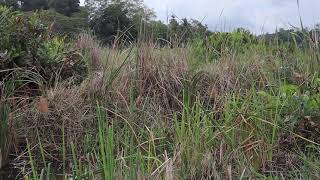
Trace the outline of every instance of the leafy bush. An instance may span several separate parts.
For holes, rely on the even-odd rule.
[[[281,105],[282,116],[287,117],[293,121],[289,123],[295,124],[300,122],[301,118],[306,117],[304,116],[317,117],[320,113],[320,95],[316,89],[312,88],[309,90],[305,90],[308,88],[302,88],[296,85],[290,84],[285,84],[280,86],[277,94],[273,95],[270,93],[263,91],[258,92],[259,96],[264,99],[267,107],[271,110],[276,111]],[[284,122],[287,123],[289,122]]]
[[[6,7],[0,6],[0,35],[1,33],[0,42],[0,68],[3,70],[12,70],[18,68],[25,68],[41,75],[49,84],[55,80],[59,75],[64,74],[76,75],[67,71],[78,72],[86,72],[85,66],[80,55],[77,51],[72,50],[70,44],[65,43],[65,37],[54,36],[52,32],[52,25],[45,14],[41,13],[30,13],[26,14],[12,10]],[[0,73],[0,79],[2,80],[7,73]],[[65,79],[72,76],[63,76],[59,79]],[[70,65],[73,67],[71,71]]]

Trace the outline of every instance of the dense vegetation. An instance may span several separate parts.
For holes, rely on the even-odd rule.
[[[154,13],[139,0],[127,1],[88,0],[85,7],[79,7],[79,1],[67,0],[52,1],[34,0],[26,1],[0,0],[0,79],[0,179],[20,178],[29,179],[182,179],[320,179],[320,73],[319,28],[311,29],[280,30],[273,34],[256,36],[241,27],[231,32],[210,32],[207,27],[197,20],[179,19],[173,15],[168,24],[154,20]]]

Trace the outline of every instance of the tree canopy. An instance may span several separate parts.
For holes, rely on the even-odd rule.
[[[50,8],[54,9],[58,12],[65,15],[69,16],[73,13],[79,11],[80,3],[80,1],[78,0],[49,0],[48,5]]]
[[[129,28],[132,24],[132,21],[129,19],[128,14],[128,9],[126,9],[123,3],[113,3],[115,4],[110,4],[107,8],[103,9],[100,16],[96,16],[95,18],[91,20],[91,25],[94,31],[100,38],[103,42],[107,43],[112,41],[114,36],[116,36],[119,32],[120,31],[124,31]]]
[[[90,13],[90,24],[92,28],[96,35],[100,37],[104,43],[108,43],[112,42],[113,37],[119,34],[126,33],[127,37],[131,40],[133,40],[137,37],[141,23],[149,23],[153,19],[154,15],[153,11],[144,6],[143,1],[139,0],[112,0],[108,1],[94,0],[86,0],[86,6]]]
[[[29,11],[38,10],[45,9],[43,10],[49,9],[53,9],[58,12],[67,16],[71,16],[72,13],[79,11],[80,5],[80,1],[78,0],[0,0],[0,4],[13,7],[15,9],[19,9],[23,11]]]

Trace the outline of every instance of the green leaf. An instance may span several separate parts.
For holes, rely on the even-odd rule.
[[[295,85],[289,84],[287,84],[280,87],[280,92],[285,96],[291,96],[298,92],[299,92],[299,87]]]

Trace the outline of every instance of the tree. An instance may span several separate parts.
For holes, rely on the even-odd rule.
[[[43,12],[46,18],[49,22],[54,22],[53,26],[51,26],[51,30],[55,33],[68,35],[68,37],[72,37],[71,38],[76,36],[82,31],[89,28],[88,23],[88,15],[86,10],[84,7],[80,7],[80,11],[72,14],[72,16],[65,16],[62,14],[58,13],[53,10],[51,10]]]
[[[170,20],[169,21],[169,26],[170,36],[178,36],[179,33],[180,35],[179,29],[179,25],[178,21],[177,21],[175,16],[173,15],[172,15]]]
[[[47,0],[20,0],[19,2],[21,5],[21,9],[24,11],[30,11],[40,9],[46,9],[48,8],[48,4]]]
[[[128,12],[127,16],[134,19],[134,16],[142,16],[146,19],[151,20],[152,17],[154,17],[154,12],[150,9],[145,6],[143,2],[143,0],[85,0],[85,6],[88,10],[92,17],[94,16],[101,15],[102,12],[111,4],[123,4],[124,8],[125,8],[129,11]]]
[[[2,5],[14,8],[14,9],[18,9],[19,7],[18,1],[16,0],[0,0],[0,5]]]
[[[105,43],[111,43],[114,38],[118,33],[122,31],[123,32],[129,28],[132,24],[132,22],[128,16],[128,9],[126,9],[123,3],[119,2],[117,3],[113,3],[111,4],[101,12],[101,15],[94,18],[91,22],[91,26],[98,37]]]
[[[53,9],[58,12],[65,15],[70,16],[75,12],[78,12],[80,7],[80,0],[0,0],[0,5],[4,5],[13,7],[15,9],[20,9],[23,11],[30,11],[44,9],[46,10],[50,8]]]
[[[111,0],[107,1],[97,0],[87,0],[86,5],[90,12],[91,23],[90,24],[94,31],[105,43],[110,41],[116,35],[120,32],[125,32],[131,40],[135,40],[138,36],[141,27],[147,27],[148,23],[151,21],[154,16],[153,11],[149,9],[144,5],[142,0]]]
[[[109,0],[85,0],[85,6],[89,13],[89,17],[92,19],[96,17],[102,13],[103,9],[107,8],[108,3],[109,5]]]
[[[153,40],[157,40],[160,45],[167,45],[168,41],[168,26],[162,22],[158,20],[159,21],[152,21],[148,24],[148,28],[149,32],[148,33],[149,37]]]
[[[191,19],[192,32],[194,32],[201,36],[209,36],[210,33],[208,29],[207,25],[203,25],[202,22],[199,21],[194,19]]]
[[[71,13],[77,12],[79,11],[80,3],[80,1],[78,0],[49,0],[48,6],[53,9],[54,9],[58,12],[67,16],[71,16],[73,14]]]
[[[191,39],[194,34],[194,32],[192,32],[193,27],[192,26],[189,22],[187,18],[183,18],[182,21],[181,25],[180,26],[180,32],[182,32],[182,34],[180,38],[181,38],[180,42],[182,43],[186,43],[187,41]]]

